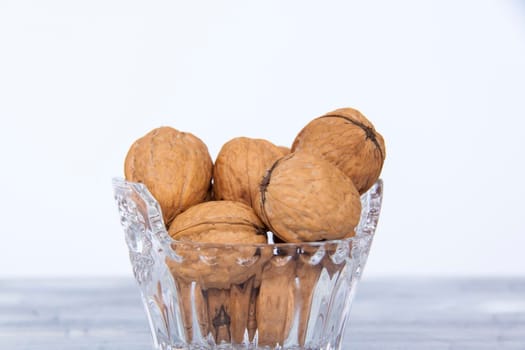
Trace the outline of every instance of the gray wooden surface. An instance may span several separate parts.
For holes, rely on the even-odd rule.
[[[468,349],[525,349],[525,279],[445,280],[409,279],[369,280],[365,278],[360,287],[353,307],[343,349],[405,349],[409,350]],[[106,349],[147,350],[152,348],[148,327],[139,297],[139,292],[133,281],[124,279],[104,279],[83,280],[0,280],[0,350],[39,349]]]

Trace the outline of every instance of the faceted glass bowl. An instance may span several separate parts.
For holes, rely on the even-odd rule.
[[[362,208],[361,218],[354,237],[341,240],[305,243],[261,244],[211,244],[176,241],[170,238],[163,222],[159,205],[144,185],[115,178],[112,183],[135,277],[141,292],[153,338],[154,348],[163,350],[192,349],[340,349],[352,301],[370,249],[380,212],[382,197],[382,180],[378,181],[369,191],[361,196]]]

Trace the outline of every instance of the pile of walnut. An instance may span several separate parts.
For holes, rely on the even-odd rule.
[[[272,232],[275,242],[309,242],[341,239],[353,236],[361,214],[360,195],[367,191],[378,179],[385,159],[385,147],[383,138],[360,112],[351,108],[341,108],[314,119],[301,130],[290,149],[277,146],[266,140],[243,137],[235,138],[224,144],[213,164],[205,144],[194,135],[168,127],[156,128],[132,144],[125,161],[125,176],[128,181],[144,183],[159,203],[168,232],[173,239],[179,241],[228,244],[249,243],[266,244],[268,231]],[[271,303],[273,295],[265,292],[272,283],[261,286],[261,272],[242,273],[234,268],[236,257],[226,256],[222,259],[227,269],[218,271],[199,263],[198,253],[190,249],[178,248],[191,264],[170,266],[183,295],[191,280],[198,280],[208,298],[213,298],[212,290],[219,291],[216,302],[206,300],[201,325],[203,332],[211,332],[217,341],[238,340],[247,324],[255,320],[242,320],[240,327],[231,326],[239,315],[229,314],[231,302],[225,303],[224,291],[229,291],[230,286],[245,283],[249,276],[258,274],[251,287],[260,289],[257,301],[247,299],[247,308],[263,308],[261,300]],[[265,335],[269,342],[285,338],[287,320],[282,320],[283,327],[276,318],[264,321],[265,316],[257,309],[259,341],[264,343]],[[187,299],[182,295],[184,319],[188,339],[192,339],[190,294]],[[275,291],[282,289],[284,274],[279,272],[273,280],[277,283]],[[228,320],[228,332],[220,332],[221,320]],[[246,256],[254,253],[247,247]]]

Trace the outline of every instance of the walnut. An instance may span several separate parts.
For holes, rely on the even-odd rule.
[[[292,152],[302,151],[321,156],[335,165],[351,178],[360,194],[366,192],[377,180],[381,172],[385,156],[385,147],[384,140],[367,118],[357,110],[350,108],[341,108],[313,120],[300,131],[292,146]]]
[[[164,224],[169,225],[176,215],[190,207],[205,200],[210,186],[212,174],[212,161],[205,144],[198,138],[190,133],[181,132],[169,127],[161,127],[151,131],[133,143],[125,159],[125,176],[128,181],[144,183],[160,205],[163,214]]]
[[[283,156],[283,151],[273,144],[268,141],[261,139],[255,139],[244,137],[239,137],[231,140],[224,144],[219,153],[215,162],[214,171],[214,191],[215,199],[220,200],[230,200],[242,202],[248,205],[253,206],[260,182],[268,168],[278,159]]]
[[[177,216],[168,229],[169,234],[176,241],[171,245],[178,259],[167,259],[167,264],[181,293],[179,301],[183,316],[183,321],[187,335],[187,339],[191,340],[193,319],[192,309],[191,284],[195,281],[194,294],[200,297],[193,302],[197,311],[196,318],[203,334],[212,334],[216,343],[233,341],[239,343],[243,341],[246,328],[252,340],[256,328],[254,307],[255,309],[256,296],[253,291],[260,286],[263,265],[273,256],[271,246],[265,245],[266,238],[264,225],[250,207],[243,203],[230,201],[212,201],[196,205]]]
[[[283,156],[287,155],[291,153],[291,149],[289,147],[283,146],[276,146],[281,150],[282,156]]]
[[[355,235],[355,230],[360,218],[361,207],[360,196],[351,180],[336,167],[323,159],[307,153],[300,152],[291,154],[280,159],[268,170],[261,184],[257,199],[262,219],[274,234],[287,242],[302,242],[339,239]]]
[[[173,250],[182,257],[183,261],[179,262],[175,261],[169,263],[174,267],[172,271],[176,275],[189,280],[199,280],[203,288],[228,288],[233,284],[243,283],[255,274],[261,262],[261,249],[254,245],[266,243],[266,238],[264,225],[254,212],[252,208],[242,203],[230,201],[213,201],[197,204],[176,217],[169,228],[169,235],[178,242],[173,243]],[[194,244],[184,244],[184,242],[207,243],[198,250],[194,250]]]

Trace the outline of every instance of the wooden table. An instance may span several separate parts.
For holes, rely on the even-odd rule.
[[[493,349],[525,349],[525,279],[435,279],[369,279],[365,276],[354,303],[343,349],[381,350],[390,349],[416,350]],[[84,280],[0,280],[0,350],[47,349],[51,350],[72,349],[100,350],[107,349],[145,350],[152,349],[148,327],[137,289],[132,280],[103,278]]]

